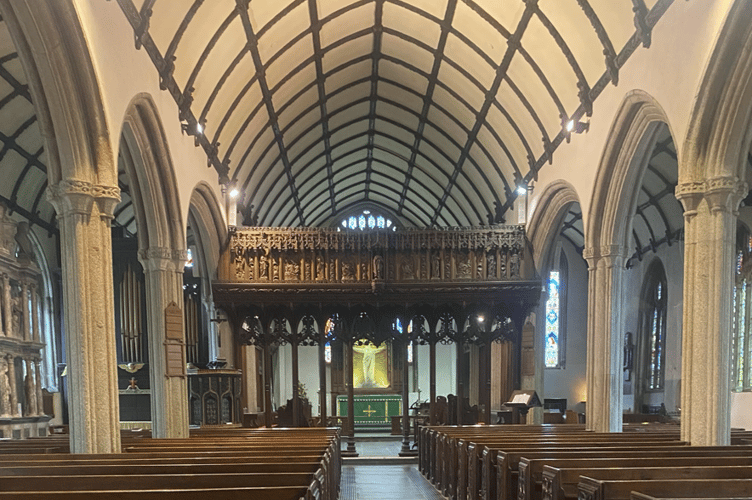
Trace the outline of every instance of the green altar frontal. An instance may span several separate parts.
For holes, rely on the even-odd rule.
[[[354,420],[355,426],[374,426],[383,427],[391,426],[391,417],[402,415],[402,398],[398,395],[390,394],[392,395],[358,395],[354,396]],[[337,396],[337,416],[347,416],[347,396]]]

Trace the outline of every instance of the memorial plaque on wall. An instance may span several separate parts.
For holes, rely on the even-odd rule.
[[[186,376],[185,367],[183,344],[165,344],[166,354],[166,376],[171,377],[177,377]]]
[[[183,341],[183,314],[181,309],[174,301],[165,308],[165,338],[168,340]]]

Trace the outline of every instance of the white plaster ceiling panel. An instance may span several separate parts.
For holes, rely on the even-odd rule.
[[[396,60],[403,61],[426,74],[430,73],[433,62],[433,58],[428,50],[400,38],[389,33],[384,33],[382,37],[382,53]]]
[[[312,113],[318,113],[317,120],[321,117],[319,108],[316,104],[318,99],[318,89],[314,86],[309,88],[301,93],[297,93],[280,106],[275,105],[278,115],[278,123],[279,127],[287,137],[290,137],[287,129],[295,122],[303,116]],[[279,94],[286,88],[286,84],[279,91],[275,93],[275,96],[280,95],[281,100],[283,97]]]
[[[401,104],[408,109],[419,115],[422,108],[422,99],[414,94],[396,86],[386,82],[380,82],[378,89],[378,95],[392,101]]]
[[[348,41],[344,43],[336,45],[326,49],[323,56],[322,63],[324,73],[330,72],[339,66],[350,61],[372,53],[373,45],[373,37],[370,33]]]
[[[369,110],[369,102],[360,103],[355,105],[344,107],[331,106],[329,102],[326,103],[330,114],[329,117],[329,129],[333,130],[355,119],[359,118],[368,114]]]
[[[150,36],[161,52],[165,53],[189,10],[191,6],[191,2],[181,2],[171,1],[169,2],[160,2],[152,3],[149,30]],[[215,15],[223,20],[232,11],[225,9],[215,11]],[[203,48],[211,35],[201,37],[199,41],[194,40],[194,43],[199,43],[203,45],[199,51],[203,50]],[[184,61],[188,61],[194,59],[195,55],[189,58],[185,58]],[[214,31],[210,33],[216,33],[216,26]]]
[[[447,112],[452,114],[464,128],[471,130],[476,120],[476,116],[475,111],[470,109],[464,104],[459,101],[444,88],[437,85],[434,92],[434,100],[440,104]]]
[[[496,105],[490,107],[489,111],[486,118],[486,125],[488,129],[493,131],[498,137],[503,138],[504,143],[512,155],[519,168],[521,168],[520,161],[523,165],[527,165],[527,160],[528,150],[523,139],[509,120]],[[540,147],[536,150],[540,153]],[[535,138],[534,135],[531,139]]]
[[[379,147],[393,153],[397,157],[404,159],[405,161],[409,160],[411,153],[411,149],[391,138],[380,135],[377,135],[374,139],[374,144]],[[398,136],[397,138],[411,145],[413,141],[405,140],[410,138],[407,138]]]
[[[574,110],[579,104],[577,93],[577,78],[570,64],[552,36],[537,17],[533,15],[521,42],[523,46],[533,59],[537,61],[543,73],[549,81],[567,110]],[[598,54],[601,60],[603,55]]]
[[[222,150],[226,148],[227,154],[235,158],[241,158],[251,150],[255,151],[251,158],[258,154],[259,150],[265,148],[273,138],[272,130],[268,126],[268,116],[262,108],[251,119],[248,126],[239,130],[239,134],[230,141],[222,142]]]
[[[258,83],[254,83],[245,94],[238,102],[236,107],[231,112],[228,108],[228,114],[222,117],[222,121],[213,123],[212,127],[215,132],[214,140],[222,143],[227,148],[234,139],[250,116],[252,112],[258,108],[251,121],[259,119],[258,125],[249,127],[253,135],[257,134],[261,124],[268,122],[268,115],[263,106],[262,95],[260,87]]]
[[[295,118],[294,123],[284,124],[284,128],[280,122],[280,127],[282,128],[284,141],[286,145],[291,146],[303,135],[313,131],[319,133],[319,141],[321,138],[322,130],[319,124],[321,117],[320,109],[315,107],[304,115],[289,115]]]
[[[195,109],[202,109],[205,105],[214,90],[234,59],[243,51],[239,50],[239,42],[245,41],[245,33],[241,21],[236,18],[227,28],[211,49],[207,48],[207,55],[202,65],[193,67],[185,82],[181,82],[180,78],[175,78],[184,87],[189,86],[195,88],[193,95]],[[192,66],[189,64],[180,64],[180,59],[176,59],[176,74],[185,67]],[[182,43],[177,47],[184,48]],[[246,77],[252,74],[247,72]]]
[[[422,75],[390,60],[382,59],[379,62],[379,78],[400,83],[409,87],[421,95],[425,94],[428,84],[428,80]],[[368,61],[369,65],[370,70],[370,61]]]
[[[280,52],[291,39],[300,33],[304,32],[310,25],[310,19],[308,13],[307,5],[303,3],[290,11],[285,17],[271,25],[261,34],[256,29],[256,33],[260,35],[258,40],[258,50],[262,64],[267,66],[271,58]]]
[[[431,204],[430,206],[435,206],[440,198],[440,194],[445,186],[438,182],[436,178],[428,175],[422,168],[415,168],[412,174],[415,180],[426,188],[427,192],[425,196]]]
[[[473,86],[479,89],[477,91],[484,93],[489,90],[493,82],[495,75],[495,69],[480,55],[470,46],[452,34],[447,36],[447,42],[445,52],[445,59],[447,58],[455,65],[461,68],[471,76],[474,81]],[[446,66],[457,72],[450,64],[444,62],[441,67],[442,71]],[[477,87],[476,82],[481,87]]]
[[[331,18],[321,26],[319,34],[321,42],[321,46],[325,48],[331,44],[339,40],[359,31],[372,28],[374,21],[375,3],[370,3],[346,12],[338,16]]]
[[[347,88],[347,89],[332,96],[327,101],[327,105],[329,109],[337,109],[359,99],[366,98],[370,95],[370,82],[364,82],[355,86]]]
[[[274,90],[283,78],[289,75],[291,70],[302,66],[300,65],[312,65],[313,61],[305,61],[313,56],[313,50],[312,39],[309,34],[301,39],[292,46],[280,54],[280,56],[273,60],[267,68],[266,73],[267,82],[270,90]]]
[[[476,110],[482,107],[485,95],[474,83],[454,67],[449,64],[441,64],[439,72],[439,78],[460,98],[464,101],[463,104],[469,106],[471,110]]]
[[[330,143],[333,145],[343,142],[349,138],[358,135],[367,133],[369,128],[369,124],[368,120],[364,119],[359,122],[349,125],[345,128],[339,130],[331,135]]]
[[[292,164],[296,166],[299,165],[303,168],[305,168],[305,173],[317,171],[314,169],[314,164],[321,163],[322,169],[325,165],[325,160],[324,156],[325,149],[323,143],[317,143],[302,153],[300,157],[296,159]],[[324,172],[326,171],[320,169],[318,171]],[[323,161],[319,162],[320,157]]]
[[[604,69],[603,46],[585,13],[579,6],[576,0],[539,0],[539,7],[550,20],[556,20],[556,28],[582,70],[588,82],[592,86],[602,74]]]
[[[289,189],[281,183],[271,189],[267,202],[266,200],[262,206],[269,206],[268,215],[264,218],[274,218],[276,223],[275,225],[289,225],[285,223],[286,214],[290,213],[290,208],[294,214],[294,207],[291,207],[290,199],[286,196]]]
[[[219,124],[242,91],[249,83],[250,78],[255,72],[252,59],[246,50],[242,59],[228,76],[217,92],[213,100],[208,102],[202,107],[201,114],[208,125],[207,130],[216,130]],[[253,84],[258,92],[258,83],[253,83]],[[253,102],[259,102],[260,98],[255,98]]]
[[[407,34],[423,43],[432,49],[436,48],[440,34],[440,28],[436,23],[414,12],[391,3],[385,3],[383,10],[383,24],[386,28],[390,28],[401,33]]]
[[[476,5],[492,16],[501,26],[511,33],[515,31],[515,27],[517,26],[521,19],[525,9],[525,2],[522,0],[505,0],[501,1],[497,0],[461,0],[465,3],[471,6]]]
[[[428,112],[428,116],[429,122],[433,124],[444,132],[449,137],[456,142],[463,145],[467,140],[467,131],[460,126],[454,119],[435,106],[432,106]]]
[[[371,183],[375,185],[372,190],[392,193],[392,197],[396,197],[398,192],[402,189],[402,184],[395,181],[392,177],[385,175],[386,171],[383,165],[377,163],[376,166],[371,173]],[[391,176],[394,173],[390,173]]]
[[[506,39],[501,32],[481,17],[476,10],[472,9],[463,2],[459,2],[457,5],[452,25],[454,29],[466,37],[484,53],[486,57],[498,65],[507,47]],[[448,45],[456,37],[453,33],[448,39]]]
[[[322,140],[321,142],[322,131],[318,126],[299,136],[299,139],[290,144],[287,144],[286,151],[287,149],[287,157],[291,162],[295,162],[308,148],[314,145],[319,145],[323,147]]]
[[[447,161],[456,162],[460,156],[461,150],[456,144],[449,140],[435,128],[431,125],[427,124],[424,129],[424,137],[434,145],[439,150],[446,156],[442,161]]]
[[[354,64],[342,70],[326,75],[325,86],[326,93],[330,95],[347,85],[359,80],[370,77],[372,68],[372,61],[369,59]]]
[[[535,112],[550,136],[555,136],[557,132],[561,129],[561,122],[560,111],[556,102],[546,88],[543,82],[535,73],[529,64],[520,57],[515,57],[511,63],[508,72],[508,76],[523,95]],[[563,109],[568,116],[576,109],[577,108]]]
[[[319,18],[322,19],[329,16],[334,13],[354,3],[354,0],[316,0],[317,7]]]
[[[360,185],[365,182],[365,161],[354,164],[339,170],[334,174],[335,190],[339,190],[353,185]]]
[[[542,132],[532,115],[528,112],[524,105],[517,97],[506,81],[500,85],[499,91],[496,96],[497,100],[511,118],[527,140],[530,147],[535,153],[536,157],[542,152]]]
[[[618,61],[611,59],[635,33],[641,13],[630,0],[249,0],[247,14],[238,10],[238,0],[203,2],[149,0],[141,13],[132,0],[118,0],[138,39],[144,26],[149,32],[144,47],[190,127],[199,119],[207,123],[206,133],[215,137],[199,141],[220,177],[244,175],[241,183],[258,192],[258,156],[274,149],[273,173],[266,177],[289,182],[289,171],[305,185],[292,181],[280,203],[288,203],[295,224],[310,223],[301,201],[312,195],[309,179],[317,178],[316,192],[330,198],[335,186],[329,161],[358,148],[359,168],[365,172],[377,172],[374,148],[388,158],[393,151],[392,169],[382,172],[400,185],[384,207],[400,217],[416,217],[404,203],[404,197],[418,197],[442,184],[432,197],[447,200],[421,209],[421,218],[432,224],[449,221],[478,224],[495,201],[502,203],[502,212],[513,207],[515,182],[532,179],[531,163],[541,169],[563,138],[566,121],[560,116],[590,112],[590,99],[596,99],[608,79],[617,74],[636,47],[633,43]],[[365,182],[359,192],[365,205],[385,182]],[[414,157],[422,176],[443,180],[431,183],[419,181],[403,163]],[[671,1],[651,0],[646,5],[659,13],[644,22],[656,23]],[[341,208],[329,199],[330,217],[337,218]],[[177,55],[174,71],[162,58]],[[507,43],[512,34],[519,36],[519,43]],[[247,123],[260,102],[264,105]],[[250,81],[254,89],[242,95]]]
[[[488,179],[488,188],[502,199],[506,196],[505,191],[505,186],[502,179],[514,180],[514,172],[507,161],[502,158],[489,158],[489,156],[482,152],[481,148],[476,144],[471,149],[469,154],[477,166],[478,169],[485,173]]]
[[[589,0],[591,7],[603,25],[617,53],[626,43],[634,33],[634,29],[633,18],[634,20],[633,3],[631,0]]]

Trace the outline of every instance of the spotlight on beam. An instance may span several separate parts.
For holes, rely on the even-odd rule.
[[[520,196],[527,194],[527,186],[523,185],[519,185],[516,190],[516,193]]]

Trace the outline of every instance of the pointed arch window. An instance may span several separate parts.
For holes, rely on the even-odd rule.
[[[374,214],[369,210],[363,210],[361,213],[348,216],[341,220],[339,230],[345,229],[347,230],[362,231],[381,230],[388,229],[396,232],[396,224],[390,219],[380,214]]]
[[[566,257],[563,251],[559,248],[559,258],[556,268],[549,272],[547,291],[548,296],[545,306],[545,350],[544,359],[546,368],[565,368],[566,345],[565,341],[566,285],[568,270],[568,265]]]
[[[656,258],[650,265],[646,274],[642,295],[641,325],[643,342],[645,347],[643,352],[645,385],[645,391],[661,391],[664,387],[665,348],[667,305],[667,286],[665,270],[660,260]]]
[[[733,312],[731,352],[731,387],[734,392],[752,391],[752,335],[750,331],[752,311],[752,235],[746,227],[742,226],[737,229],[736,260],[736,276],[733,294]]]

